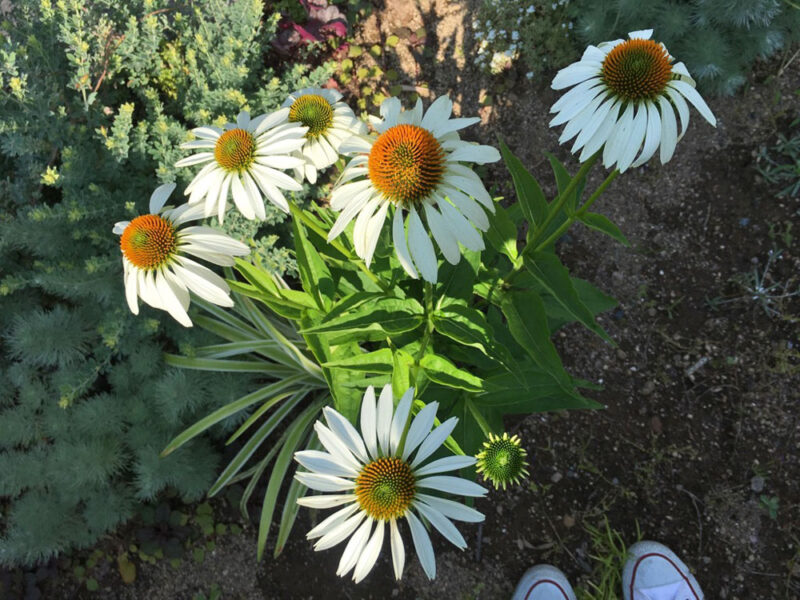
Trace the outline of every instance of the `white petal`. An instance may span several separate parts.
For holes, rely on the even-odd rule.
[[[366,242],[368,227],[372,217],[376,210],[383,201],[380,196],[375,196],[369,200],[359,213],[354,225],[353,232],[353,244],[356,254],[363,259],[366,255]]]
[[[373,192],[370,188],[359,193],[352,198],[350,202],[339,215],[333,226],[329,232],[327,239],[329,242],[341,234],[354,217],[365,207],[367,203],[372,197]]]
[[[277,155],[260,156],[257,160],[259,164],[276,169],[283,169],[296,168],[302,166],[305,162],[303,158],[295,156]]]
[[[249,112],[245,111],[241,111],[237,117],[237,127],[241,129],[247,129],[250,122]]]
[[[324,495],[306,496],[297,500],[298,504],[305,507],[315,509],[324,509],[331,508],[345,504],[355,503],[358,500],[354,494],[322,494]],[[358,509],[357,505],[353,510]]]
[[[647,103],[642,103],[637,108],[636,114],[631,124],[627,140],[623,146],[618,167],[621,173],[629,168],[642,145],[647,129]]]
[[[270,129],[286,121],[289,115],[289,108],[283,108],[268,114],[259,124],[254,133],[255,136],[257,137],[268,131]]]
[[[233,173],[227,173],[219,187],[216,203],[218,213],[218,217],[220,224],[223,223],[224,216],[227,208],[227,200],[232,178],[235,177]],[[208,198],[206,206],[208,207],[209,203]],[[208,195],[212,195],[210,191]]]
[[[201,152],[181,159],[175,163],[174,167],[184,167],[208,162],[214,159],[214,152]]]
[[[479,164],[484,164],[498,161],[501,157],[497,149],[491,146],[474,144],[466,142],[462,142],[452,153],[447,156],[447,161],[467,161]]]
[[[579,62],[562,69],[555,76],[551,84],[551,88],[557,90],[567,88],[582,82],[590,78],[601,75],[601,69],[592,62],[585,63]]]
[[[298,499],[298,504],[314,508],[318,508],[309,502],[314,498],[337,498],[345,496],[352,498],[353,502],[330,515],[306,534],[306,538],[309,540],[322,537],[331,532],[357,512],[364,514],[361,510],[359,503],[355,501],[355,494],[349,494],[347,495],[328,495],[308,497]],[[358,526],[358,520],[353,528]]]
[[[223,279],[205,267],[183,256],[180,263],[176,262],[171,267],[178,278],[193,292],[205,300],[221,306],[233,306],[233,302],[229,296],[229,288]]]
[[[251,119],[250,120],[246,128],[253,135],[257,130],[260,124],[267,118],[268,114],[263,114],[259,116]]]
[[[604,100],[604,94],[599,94],[594,98],[576,115],[568,122],[558,142],[562,144],[576,136],[591,120],[594,114]]]
[[[639,30],[627,33],[630,39],[643,39],[647,40],[651,38],[653,33],[653,29],[646,29],[644,30]]]
[[[339,544],[352,534],[363,520],[366,515],[363,511],[358,511],[353,516],[346,520],[339,523],[333,527],[314,544],[314,551],[320,551],[325,550]]]
[[[353,481],[331,475],[315,473],[298,472],[294,475],[297,480],[310,489],[323,492],[340,492],[355,489],[355,484]]]
[[[676,79],[669,82],[667,86],[674,88],[684,96],[688,100],[690,101],[701,114],[712,126],[716,127],[716,119],[706,103],[694,87],[681,80]]]
[[[254,209],[256,218],[262,220],[266,219],[265,205],[260,191],[253,177],[247,172],[242,173],[242,182],[243,184],[251,205]]]
[[[463,504],[451,500],[419,493],[417,496],[417,500],[424,502],[437,510],[449,518],[466,522],[483,522],[485,519],[484,515],[478,511]]]
[[[149,205],[149,210],[151,214],[157,214],[164,205],[169,197],[176,187],[176,183],[168,183],[160,186],[155,189],[150,198]]]
[[[145,272],[137,270],[137,285],[140,297],[148,304],[154,308],[163,309],[163,306],[159,295],[155,287],[153,275],[152,271]]]
[[[410,211],[408,230],[408,238],[410,251],[416,266],[424,279],[429,282],[435,283],[437,279],[438,267],[433,245],[417,213],[416,209],[412,204]]]
[[[414,506],[440,533],[458,548],[462,550],[467,547],[466,541],[452,522],[436,510],[429,506],[421,502],[415,502]]]
[[[408,457],[430,433],[435,419],[438,408],[438,402],[432,402],[422,408],[413,419],[406,438],[402,456],[402,460],[406,461]]]
[[[340,146],[339,151],[342,154],[370,153],[373,144],[373,140],[365,136],[357,135],[353,135],[345,140]]]
[[[459,164],[449,163],[447,167],[448,171],[445,175],[444,180],[444,184],[467,193],[494,213],[494,203],[480,179],[472,170]]]
[[[402,396],[395,411],[391,426],[390,441],[390,455],[396,455],[399,444],[408,421],[415,390],[412,386]]]
[[[383,388],[379,396],[377,414],[377,430],[378,440],[381,450],[385,454],[390,454],[390,446],[391,428],[393,412],[393,398],[391,385],[387,384]]]
[[[575,153],[587,143],[597,131],[604,121],[609,112],[617,101],[616,99],[609,97],[594,112],[589,120],[584,125],[577,137],[573,146],[571,152]]]
[[[288,203],[284,196],[276,186],[269,182],[260,170],[260,165],[254,164],[251,167],[251,173],[262,192],[270,201],[286,213],[290,212]]]
[[[320,441],[328,452],[335,457],[341,462],[350,466],[355,469],[360,471],[362,465],[354,457],[342,440],[323,424],[319,421],[315,423],[314,428]]]
[[[390,538],[392,554],[392,558],[394,573],[397,580],[401,579],[404,567],[405,557],[405,552],[403,542],[397,524],[396,519],[390,519]]]
[[[437,450],[443,444],[453,431],[458,421],[457,417],[452,417],[432,431],[422,443],[419,448],[414,459],[411,464],[412,469],[415,468]]]
[[[593,79],[584,82],[576,86],[568,91],[555,102],[550,109],[550,113],[555,113],[560,112],[570,106],[577,102],[584,105],[590,101],[598,91],[597,90],[590,92],[591,88],[597,86],[601,86],[600,90],[604,88],[601,80]],[[566,122],[569,118],[565,118],[561,122]],[[581,109],[578,109],[572,114],[576,114]],[[584,97],[586,99],[581,101]]]
[[[682,62],[678,62],[672,65],[672,72],[689,79],[692,82],[694,81],[684,63]],[[688,84],[692,85],[692,83]]]
[[[137,293],[137,269],[134,267],[130,267],[125,275],[124,279],[126,298],[129,308],[133,314],[138,315],[139,311]]]
[[[337,186],[331,193],[330,204],[331,208],[337,211],[341,210],[358,194],[372,188],[372,184],[369,179],[364,180],[352,183],[347,183],[341,186]]]
[[[231,189],[235,205],[245,218],[252,220],[255,219],[255,211],[248,195],[245,190],[240,178],[237,174],[234,174],[231,183]]]
[[[678,136],[678,141],[682,138],[686,131],[689,123],[690,115],[689,107],[681,94],[675,89],[668,86],[666,92],[669,97],[672,101],[679,114],[681,126],[681,130]]]
[[[590,86],[588,90],[579,96],[576,96],[569,104],[565,104],[561,110],[549,123],[549,127],[555,127],[569,121],[579,114],[597,98],[604,99],[607,95],[606,90],[604,85],[596,80],[589,80],[586,84],[594,84],[594,86]]]
[[[427,221],[434,238],[436,241],[447,261],[453,264],[457,264],[460,259],[460,251],[457,240],[440,213],[434,207],[425,202],[424,209]]]
[[[421,477],[422,476],[462,469],[475,464],[475,458],[470,456],[455,455],[442,458],[434,461],[414,471],[415,476]]]
[[[478,484],[459,477],[435,475],[427,478],[418,479],[416,483],[418,487],[422,488],[433,489],[455,495],[459,495],[480,497],[486,494],[487,490]]]
[[[378,457],[377,435],[377,423],[376,400],[375,394],[373,386],[369,386],[366,391],[362,399],[360,420],[361,430],[361,434],[366,447],[370,455],[373,459]]]
[[[383,542],[385,525],[383,521],[378,521],[376,526],[375,531],[360,556],[354,570],[353,577],[356,584],[363,580],[373,567],[379,555]]]
[[[179,291],[173,288],[174,285],[159,271],[155,276],[155,285],[164,306],[167,311],[178,322],[185,327],[192,327],[192,323],[184,307],[178,297]]]
[[[421,127],[430,131],[439,124],[449,119],[452,113],[452,100],[446,95],[438,98],[430,105],[421,122]]]
[[[408,275],[414,279],[418,279],[418,275],[414,266],[409,252],[404,221],[403,210],[397,205],[394,210],[393,224],[392,228],[393,236],[393,244],[398,259],[401,265]]]
[[[302,185],[298,183],[288,175],[275,169],[260,164],[256,160],[256,165],[261,176],[266,178],[272,184],[283,189],[294,191],[298,191],[302,190]]]
[[[469,196],[458,190],[447,185],[443,185],[440,189],[441,194],[449,198],[462,214],[473,224],[479,229],[483,231],[488,231],[490,224],[486,214],[479,204]]]
[[[130,221],[122,221],[115,223],[115,224],[112,230],[113,234],[121,235],[130,223]]]
[[[343,576],[349,572],[357,563],[367,544],[372,528],[373,520],[370,516],[365,521],[353,535],[346,546],[339,563],[336,573],[339,576]]]
[[[645,163],[652,157],[659,145],[661,134],[661,118],[658,110],[653,103],[648,103],[648,113],[647,130],[645,138],[644,145],[642,152],[638,159],[633,163],[633,167],[637,167]]]
[[[407,511],[405,515],[410,527],[413,541],[418,558],[424,571],[429,579],[434,579],[436,574],[435,558],[433,548],[427,532],[422,524],[418,519],[411,511]]]
[[[471,118],[454,118],[435,125],[431,130],[431,132],[437,139],[447,134],[467,127],[480,122],[480,117],[473,117]]]
[[[194,135],[199,138],[216,141],[220,137],[222,130],[216,127],[210,126],[195,128],[191,130]]]
[[[353,425],[348,420],[335,410],[329,407],[324,407],[323,413],[327,423],[332,432],[340,439],[353,454],[365,463],[369,461],[365,446],[360,435]]]
[[[485,248],[482,236],[470,223],[462,214],[461,212],[446,200],[442,198],[437,197],[437,205],[440,209],[445,222],[459,243],[463,244],[467,248],[474,251],[481,251]]]
[[[338,461],[331,455],[327,453],[314,450],[306,450],[295,453],[294,459],[308,470],[312,472],[342,477],[357,477],[359,472],[350,465]]]
[[[364,254],[364,260],[367,267],[370,266],[380,234],[381,234],[390,202],[384,200],[371,218],[366,228]]]
[[[672,106],[664,96],[660,96],[659,101],[661,116],[661,134],[660,157],[661,163],[664,164],[670,160],[674,152],[677,142],[677,126],[675,117]]]
[[[619,160],[622,147],[628,136],[629,129],[633,120],[634,112],[633,104],[628,104],[625,110],[619,120],[616,124],[605,146],[603,153],[603,163],[606,168],[609,168]]]
[[[580,162],[585,162],[588,158],[596,153],[602,146],[608,142],[609,136],[617,124],[621,103],[615,102],[600,126],[584,147],[579,158]]]

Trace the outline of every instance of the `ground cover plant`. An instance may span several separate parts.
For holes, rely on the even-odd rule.
[[[264,61],[281,15],[254,1],[163,4],[145,1],[125,2],[16,2],[3,21],[1,143],[3,172],[0,227],[0,350],[2,354],[0,420],[0,564],[32,563],[77,546],[86,546],[133,514],[137,502],[150,499],[169,486],[188,499],[200,499],[214,479],[219,458],[217,448],[207,439],[196,439],[190,448],[163,460],[158,455],[167,441],[201,414],[253,386],[249,375],[212,377],[163,367],[162,348],[201,344],[202,336],[157,320],[148,311],[138,320],[120,306],[118,243],[109,233],[107,221],[143,209],[154,183],[174,179],[184,119],[216,120],[248,106],[265,111],[293,88],[326,80],[330,70],[297,63],[278,70]],[[276,244],[280,227],[265,231],[262,227],[282,222],[280,210],[268,211],[258,225],[231,218],[226,230],[244,241],[260,260],[279,273],[291,265],[287,251]]]

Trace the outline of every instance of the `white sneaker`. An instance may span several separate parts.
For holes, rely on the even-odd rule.
[[[550,565],[538,565],[529,569],[522,577],[513,595],[511,600],[577,600],[573,589],[562,572],[558,569]]]
[[[624,600],[704,600],[704,596],[696,580],[687,567],[669,548],[656,542],[643,541],[633,545],[629,550],[629,558],[624,567],[622,576]]]

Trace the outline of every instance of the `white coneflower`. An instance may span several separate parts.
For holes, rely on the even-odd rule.
[[[289,95],[282,107],[289,108],[288,120],[307,127],[306,140],[298,154],[305,159],[305,164],[295,169],[296,177],[301,180],[306,179],[312,184],[316,182],[319,171],[335,163],[339,156],[339,149],[343,141],[354,135],[364,135],[367,131],[367,125],[356,117],[352,109],[345,103],[341,101],[342,94],[335,90],[319,88],[304,88]]]
[[[330,208],[341,212],[328,237],[332,241],[355,218],[353,241],[356,252],[369,266],[389,208],[393,210],[393,242],[398,259],[410,276],[417,278],[417,268],[426,281],[435,282],[437,278],[437,259],[423,217],[446,260],[455,265],[460,259],[460,244],[471,250],[481,251],[484,245],[481,233],[490,227],[484,210],[494,211],[493,201],[480,179],[464,162],[482,164],[499,160],[500,156],[496,148],[462,141],[456,131],[479,121],[479,118],[450,118],[453,104],[446,95],[432,103],[425,114],[419,99],[413,110],[402,111],[398,98],[387,98],[380,106],[381,119],[373,118],[373,124],[379,135],[375,137],[353,136],[342,145],[341,152],[357,154],[348,164],[331,195]]]
[[[130,309],[135,315],[139,312],[138,297],[154,308],[165,310],[184,326],[191,327],[192,323],[187,314],[190,301],[190,291],[208,301],[221,306],[233,306],[228,285],[223,279],[206,267],[190,259],[189,255],[223,266],[233,266],[233,257],[246,255],[250,252],[246,245],[206,226],[179,227],[190,221],[207,217],[203,205],[184,204],[177,208],[163,208],[175,186],[174,182],[158,187],[150,197],[149,214],[115,224],[113,231],[120,236],[126,298]]]
[[[316,434],[327,452],[308,450],[296,453],[295,459],[311,472],[295,474],[298,480],[311,489],[334,493],[300,498],[297,503],[312,508],[344,507],[328,517],[307,534],[308,539],[317,539],[315,550],[328,549],[350,538],[340,560],[337,574],[343,576],[353,569],[353,579],[358,583],[371,571],[383,545],[385,529],[388,523],[394,572],[397,579],[401,578],[405,561],[405,551],[397,522],[404,518],[408,524],[417,555],[426,574],[431,579],[435,577],[435,557],[428,533],[420,518],[426,521],[460,549],[466,548],[466,542],[450,519],[471,522],[484,521],[481,513],[458,502],[422,492],[426,490],[464,496],[483,496],[487,491],[476,483],[457,477],[439,474],[474,465],[475,458],[467,456],[449,456],[424,464],[435,451],[439,449],[454,429],[458,418],[453,417],[431,431],[438,406],[435,402],[428,404],[408,423],[414,388],[409,389],[403,396],[394,412],[391,385],[383,388],[376,406],[375,390],[370,385],[363,398],[360,417],[361,433],[344,417],[330,407],[323,410],[328,427],[321,422],[315,424]]]
[[[205,200],[205,209],[208,214],[217,213],[220,223],[224,219],[228,197],[232,196],[235,205],[247,219],[266,218],[263,196],[285,212],[289,212],[288,203],[281,190],[299,191],[303,187],[281,169],[301,168],[304,162],[300,157],[289,156],[305,144],[307,128],[297,123],[287,121],[289,109],[281,109],[272,113],[262,115],[251,120],[247,112],[240,112],[235,123],[228,123],[224,129],[208,126],[193,129],[192,133],[199,139],[182,144],[180,148],[201,150],[196,154],[177,161],[176,167],[204,164],[185,191],[191,205]]]
[[[660,159],[663,164],[669,161],[689,122],[688,99],[711,125],[716,126],[716,119],[695,87],[695,82],[682,62],[675,63],[665,46],[650,39],[653,30],[629,32],[629,40],[617,40],[587,47],[581,60],[559,71],[552,83],[553,90],[575,86],[554,104],[550,111],[558,113],[549,126],[567,124],[559,140],[561,144],[578,135],[572,148],[573,153],[582,149],[580,160],[584,161],[603,147],[603,164],[608,168],[615,164],[621,173],[630,167],[645,164],[660,146]],[[680,115],[681,130],[678,134],[675,111]]]

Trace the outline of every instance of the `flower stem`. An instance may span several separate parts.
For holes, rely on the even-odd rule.
[[[536,246],[534,252],[538,251],[553,243],[577,220],[585,214],[594,202],[605,190],[610,184],[620,173],[618,169],[614,169],[586,202],[580,208],[575,214],[569,217],[566,222],[561,225],[558,229],[545,240]]]
[[[473,417],[478,424],[486,438],[489,438],[489,434],[493,433],[488,423],[485,418],[478,409],[472,401],[467,395],[465,401],[466,406],[470,411]]]
[[[389,287],[368,268],[361,259],[355,256],[349,251],[337,240],[327,241],[327,232],[316,222],[311,217],[306,211],[292,204],[290,206],[292,215],[299,219],[310,229],[326,241],[348,260],[356,264],[374,283],[380,287],[383,292],[389,292]]]

